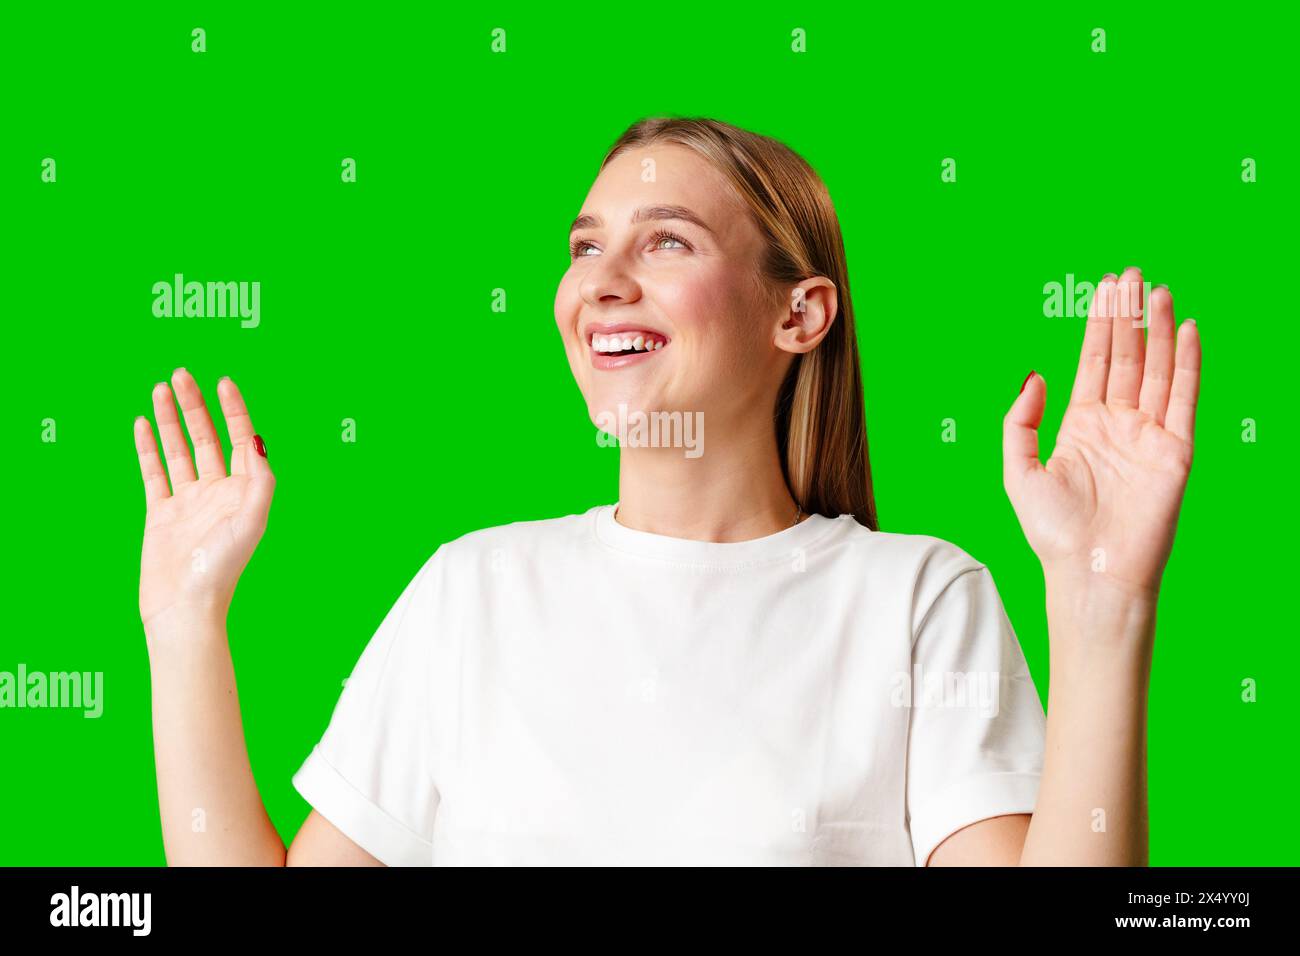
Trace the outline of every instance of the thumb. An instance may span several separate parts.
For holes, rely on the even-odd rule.
[[[1029,475],[1043,467],[1038,458],[1038,429],[1044,413],[1046,401],[1046,382],[1036,371],[1031,371],[1022,385],[1021,391],[1004,418],[1003,448],[1004,456],[1004,485],[1008,494],[1014,496],[1014,492]]]
[[[245,474],[250,478],[246,505],[250,519],[259,527],[263,527],[268,513],[275,485],[275,478],[266,453],[266,444],[260,435],[255,435],[243,444]]]

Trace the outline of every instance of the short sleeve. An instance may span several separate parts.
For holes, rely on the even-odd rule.
[[[433,825],[439,798],[432,776],[431,685],[439,554],[435,553],[404,589],[367,644],[341,692],[327,728],[291,781],[300,794],[326,819],[373,856],[389,866],[431,866]]]
[[[910,834],[917,866],[925,866],[932,851],[951,834],[974,822],[999,815],[1034,812],[1042,772],[1046,730],[1044,710],[1019,643],[987,567],[980,565],[960,570],[938,593],[914,635],[907,758],[906,793]]]

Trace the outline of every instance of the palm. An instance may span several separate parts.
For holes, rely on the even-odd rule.
[[[249,479],[245,476],[229,476],[224,478],[182,485],[172,497],[160,501],[147,512],[142,553],[141,614],[145,618],[180,599],[201,593],[214,574],[220,581],[237,577],[250,556],[256,540],[249,541],[247,521],[240,522],[240,512]]]
[[[169,392],[164,384],[155,389],[154,403],[172,487],[168,494],[168,481],[147,420],[141,416],[136,425],[136,443],[145,484],[147,507],[141,560],[140,611],[144,623],[169,608],[198,605],[223,611],[264,530],[275,479],[264,459],[254,452],[252,426],[242,398],[232,382],[225,379],[218,389],[233,443],[231,471],[228,475],[220,445],[198,388],[186,371],[176,372],[177,391],[196,450],[197,475]]]
[[[1076,572],[1100,573],[1127,586],[1155,593],[1172,545],[1177,518],[1192,460],[1192,428],[1199,374],[1199,346],[1194,323],[1188,323],[1175,352],[1172,301],[1166,289],[1153,293],[1149,317],[1150,341],[1144,342],[1140,325],[1134,328],[1121,286],[1141,279],[1127,272],[1120,282],[1103,281],[1095,297],[1075,388],[1046,466],[1037,463],[1037,431],[1045,402],[1045,385],[1034,376],[1006,418],[1006,487],[1030,545],[1046,567],[1066,567]]]

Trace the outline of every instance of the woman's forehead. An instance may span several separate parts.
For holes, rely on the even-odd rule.
[[[745,216],[743,206],[725,176],[692,150],[673,144],[630,149],[611,160],[594,183],[582,208],[582,221],[588,224],[620,228],[647,218],[647,210],[677,207],[690,210],[717,239],[749,231],[749,217]]]

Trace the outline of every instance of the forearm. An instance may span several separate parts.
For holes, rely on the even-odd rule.
[[[1037,804],[1027,833],[1021,865],[1144,866],[1148,863],[1146,732],[1148,689],[1155,620],[1155,596],[1130,594],[1085,580],[1070,580],[1050,574],[1046,576],[1050,655],[1050,676],[1044,768]]]
[[[285,847],[264,809],[248,759],[223,614],[194,612],[179,612],[146,627],[153,692],[153,723],[160,812],[168,865],[285,865]]]

